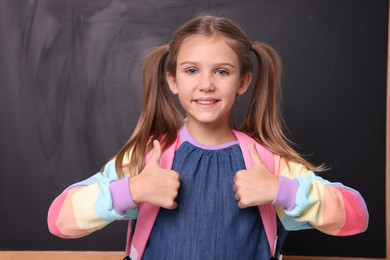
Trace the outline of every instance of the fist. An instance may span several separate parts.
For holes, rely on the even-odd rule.
[[[278,183],[279,185],[278,177],[270,172],[265,166],[258,153],[255,146],[254,141],[250,146],[250,157],[253,164],[253,168],[248,170],[242,170],[237,172],[234,178],[234,187],[235,197],[238,203],[239,208],[244,208],[252,206],[256,206],[271,203],[275,199],[278,189]]]
[[[164,169],[160,167],[160,159],[162,152],[161,144],[157,140],[153,140],[153,153],[151,158],[147,163],[139,175],[130,178],[129,181],[130,192],[134,202],[138,204],[142,202],[146,202],[154,205],[168,209],[173,209],[177,207],[175,199],[176,199],[180,185],[179,178],[179,174],[175,171]]]

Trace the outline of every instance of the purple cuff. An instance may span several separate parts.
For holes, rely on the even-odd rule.
[[[134,202],[131,196],[129,186],[129,177],[124,178],[118,181],[114,181],[109,184],[110,193],[112,198],[113,206],[116,212],[121,215],[124,215],[127,210],[136,208],[137,206]]]
[[[272,203],[273,205],[277,205],[281,206],[287,210],[288,211],[290,211],[295,208],[296,204],[296,194],[299,187],[299,183],[298,180],[294,179],[290,179],[282,176],[279,176],[279,183],[278,192],[276,196],[276,197]]]

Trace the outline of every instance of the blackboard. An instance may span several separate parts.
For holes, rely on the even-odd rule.
[[[322,174],[324,178],[344,183],[359,190],[366,200],[370,214],[369,228],[365,233],[351,237],[332,237],[316,231],[298,231],[290,234],[285,247],[285,255],[344,256],[382,258],[386,256],[385,221],[385,168],[386,80],[388,19],[388,2],[383,0],[320,0],[236,1],[232,0],[194,1],[66,0],[0,0],[0,204],[0,250],[124,250],[126,222],[117,222],[102,230],[83,239],[67,240],[54,237],[48,231],[46,221],[47,209],[54,198],[67,186],[92,175],[126,142],[137,120],[142,98],[140,72],[144,56],[154,46],[168,42],[172,33],[179,24],[200,13],[209,13],[226,16],[238,22],[252,39],[269,43],[280,53],[283,61],[283,111],[290,137],[297,145],[297,149],[315,163],[325,162],[332,169]],[[235,110],[237,120],[241,119],[242,110]],[[245,97],[237,102],[245,108]]]

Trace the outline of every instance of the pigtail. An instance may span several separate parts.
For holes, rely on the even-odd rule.
[[[280,57],[274,49],[266,44],[256,42],[252,43],[251,50],[256,55],[257,61],[257,71],[253,89],[251,95],[248,109],[242,125],[241,130],[247,133],[274,153],[280,155],[288,160],[296,161],[303,164],[311,170],[321,171],[323,167],[315,167],[307,161],[291,147],[291,143],[283,132],[284,126],[280,111],[280,92],[281,62]]]
[[[278,54],[270,47],[262,43],[252,43],[252,50],[256,56],[258,62],[257,67],[257,71],[253,89],[251,95],[249,104],[244,121],[241,129],[254,137],[262,144],[271,149],[279,144],[279,142],[272,143],[277,140],[282,136],[281,130],[281,121],[278,115],[278,92],[279,92],[281,64]]]
[[[123,171],[128,172],[130,176],[135,176],[143,169],[145,156],[153,147],[151,140],[159,140],[164,150],[170,146],[176,140],[177,132],[183,121],[181,113],[175,105],[171,96],[170,90],[167,86],[165,76],[165,66],[170,47],[166,44],[154,49],[146,58],[144,63],[142,76],[144,89],[144,97],[142,110],[137,124],[129,140],[119,152],[116,156],[116,160],[115,165],[118,177],[123,177]]]

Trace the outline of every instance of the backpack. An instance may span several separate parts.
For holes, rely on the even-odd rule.
[[[123,260],[136,260],[141,259],[145,249],[155,221],[159,211],[159,207],[146,203],[139,204],[139,212],[137,220],[137,228],[133,235],[133,221],[129,220],[126,245],[126,256]],[[258,206],[260,215],[264,226],[270,250],[271,259],[281,259],[281,248],[288,233],[284,228],[279,219],[277,219],[274,205],[268,204],[264,205]],[[248,169],[252,168],[252,161],[249,154],[249,149],[250,145],[253,141],[253,139],[244,133],[233,130],[242,151],[246,167]],[[177,138],[176,142],[169,147],[162,153],[160,161],[160,167],[167,169],[171,169],[175,152],[177,150],[179,143],[179,138]],[[273,173],[275,173],[275,168],[273,154],[257,143],[256,144],[256,148],[265,166]],[[152,153],[151,152],[145,157],[147,162],[150,158]]]

